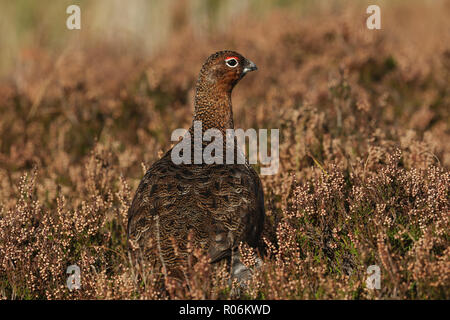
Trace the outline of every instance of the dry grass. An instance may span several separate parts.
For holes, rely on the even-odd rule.
[[[170,147],[170,132],[176,128],[186,128],[191,124],[193,88],[198,71],[204,59],[218,49],[230,48],[241,52],[259,65],[259,71],[247,77],[236,89],[233,97],[235,122],[239,128],[280,128],[280,172],[276,175],[263,177],[268,219],[264,234],[266,247],[265,261],[243,293],[242,298],[263,299],[448,299],[450,291],[449,213],[450,209],[450,66],[449,1],[436,1],[432,4],[398,5],[383,9],[383,31],[369,31],[364,27],[365,10],[361,7],[348,7],[332,15],[325,8],[300,19],[282,10],[257,18],[244,14],[224,32],[199,36],[189,19],[177,27],[165,45],[151,55],[145,55],[136,46],[123,43],[77,43],[61,53],[37,45],[17,56],[17,66],[0,84],[0,298],[13,299],[216,299],[231,298],[226,265],[210,266],[202,253],[192,248],[194,272],[186,280],[190,286],[181,286],[145,265],[130,263],[126,242],[127,209],[134,191],[145,169],[158,157],[158,153]],[[81,267],[81,290],[69,292],[66,287],[66,268],[73,263]],[[374,263],[381,267],[381,290],[366,289],[366,268]],[[247,248],[241,248],[247,264],[254,263]],[[159,290],[163,280],[166,290]]]

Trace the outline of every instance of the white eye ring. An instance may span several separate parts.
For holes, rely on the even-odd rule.
[[[225,61],[227,66],[231,67],[232,68],[236,68],[234,67],[238,66],[238,62],[236,58],[232,57],[234,58],[227,58]]]

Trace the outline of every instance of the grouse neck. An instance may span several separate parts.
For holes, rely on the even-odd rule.
[[[234,129],[231,96],[231,89],[225,88],[215,85],[206,86],[198,86],[196,92],[195,98],[194,121],[201,121],[202,125],[202,132],[214,128],[220,130],[224,135],[227,128],[228,129]]]

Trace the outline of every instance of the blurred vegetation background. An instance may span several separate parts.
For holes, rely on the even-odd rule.
[[[173,34],[178,32],[184,25],[189,24],[198,36],[224,31],[237,20],[252,17],[261,18],[276,9],[285,9],[300,18],[314,11],[326,11],[330,14],[337,14],[351,4],[368,5],[375,1],[358,0],[207,0],[128,0],[125,6],[122,0],[14,0],[0,0],[0,75],[4,75],[14,67],[16,59],[24,48],[37,47],[44,47],[60,50],[72,42],[79,43],[89,41],[124,41],[130,44],[135,44],[151,53],[161,47]],[[82,28],[79,32],[66,29],[66,8],[73,3],[81,7]],[[383,6],[407,2],[411,4],[415,2],[430,3],[436,2],[440,0],[402,0],[386,1],[376,1],[376,4]]]

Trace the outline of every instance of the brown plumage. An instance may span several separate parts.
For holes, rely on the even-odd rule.
[[[241,263],[238,251],[240,241],[256,248],[261,235],[265,214],[263,193],[260,179],[254,169],[248,164],[174,164],[171,158],[171,149],[148,170],[140,183],[129,211],[128,232],[129,241],[135,244],[142,256],[153,263],[162,265],[164,271],[181,278],[186,270],[187,244],[190,233],[194,246],[205,248],[208,253],[212,263],[227,258],[231,259],[232,275],[241,279],[250,273]],[[194,121],[201,121],[203,131],[214,127],[224,133],[226,129],[234,128],[231,99],[231,92],[236,83],[248,72],[256,69],[255,64],[234,51],[220,51],[210,56],[203,65],[196,86]],[[224,135],[224,163],[226,139]],[[188,133],[193,134],[193,126]],[[192,160],[194,154],[192,145]]]

